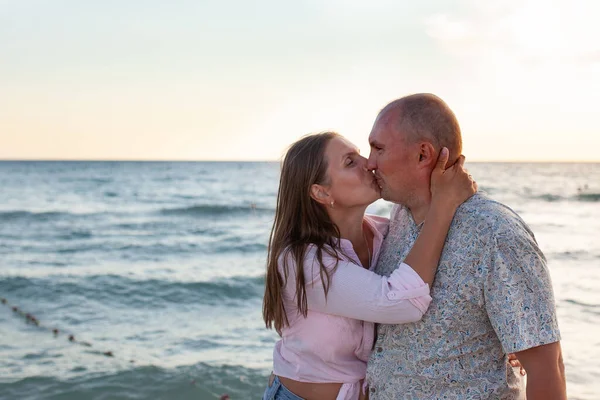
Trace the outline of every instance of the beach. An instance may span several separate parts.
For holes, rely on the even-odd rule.
[[[0,295],[7,303],[0,306],[0,399],[217,399],[225,393],[232,399],[260,398],[271,369],[272,349],[278,335],[264,328],[261,311],[267,243],[273,219],[279,176],[278,162],[66,162],[0,161]],[[600,399],[600,172],[599,163],[466,163],[481,190],[515,210],[530,225],[547,259],[554,286],[570,400]],[[371,213],[388,217],[392,205],[380,199],[367,210]]]

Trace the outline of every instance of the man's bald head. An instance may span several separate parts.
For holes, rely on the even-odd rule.
[[[409,143],[413,143],[423,140],[430,141],[438,151],[443,147],[447,147],[450,151],[450,163],[457,159],[462,152],[462,141],[460,127],[454,114],[445,102],[435,95],[427,93],[420,93],[407,96],[393,101],[383,108],[379,115],[378,120],[386,119],[394,128],[396,132],[402,133]]]

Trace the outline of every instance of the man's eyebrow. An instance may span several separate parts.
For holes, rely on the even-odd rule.
[[[369,142],[371,147],[382,147],[382,144],[375,140],[372,140]]]

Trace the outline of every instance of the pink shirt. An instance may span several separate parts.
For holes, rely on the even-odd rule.
[[[297,310],[295,295],[295,262],[288,258],[288,280],[284,290],[284,305],[290,326],[282,328],[281,337],[274,349],[274,374],[302,382],[325,383],[344,383],[336,399],[343,400],[357,399],[360,392],[360,380],[365,378],[367,361],[374,342],[374,323],[396,324],[420,321],[431,301],[429,287],[411,267],[403,263],[387,278],[362,267],[350,241],[341,238],[340,247],[350,258],[341,260],[331,278],[327,299],[324,293],[314,246],[309,246],[305,255],[304,270],[308,307],[308,313],[306,319]],[[376,264],[384,236],[388,230],[389,220],[382,217],[367,215],[364,219],[374,233],[373,252],[371,266]],[[323,252],[323,262],[326,268],[333,268],[337,260]],[[283,275],[283,264],[280,260],[279,271]]]

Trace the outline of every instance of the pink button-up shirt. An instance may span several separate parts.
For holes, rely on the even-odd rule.
[[[411,267],[403,263],[387,278],[362,267],[350,241],[341,238],[340,247],[349,258],[340,260],[331,277],[328,294],[325,298],[315,246],[309,246],[306,252],[304,266],[308,311],[306,319],[297,310],[295,294],[296,282],[296,266],[291,257],[288,258],[288,279],[284,291],[284,305],[290,325],[282,329],[281,336],[274,349],[274,374],[301,382],[324,383],[343,383],[337,398],[339,400],[353,400],[358,398],[360,391],[360,381],[365,378],[367,361],[374,342],[374,323],[396,324],[414,322],[420,320],[431,302],[429,287]],[[367,215],[365,221],[374,233],[373,252],[371,267],[376,264],[384,235],[388,231],[389,219]],[[326,268],[333,268],[337,260],[323,252],[323,262]],[[283,264],[280,259],[279,272],[283,275]]]

